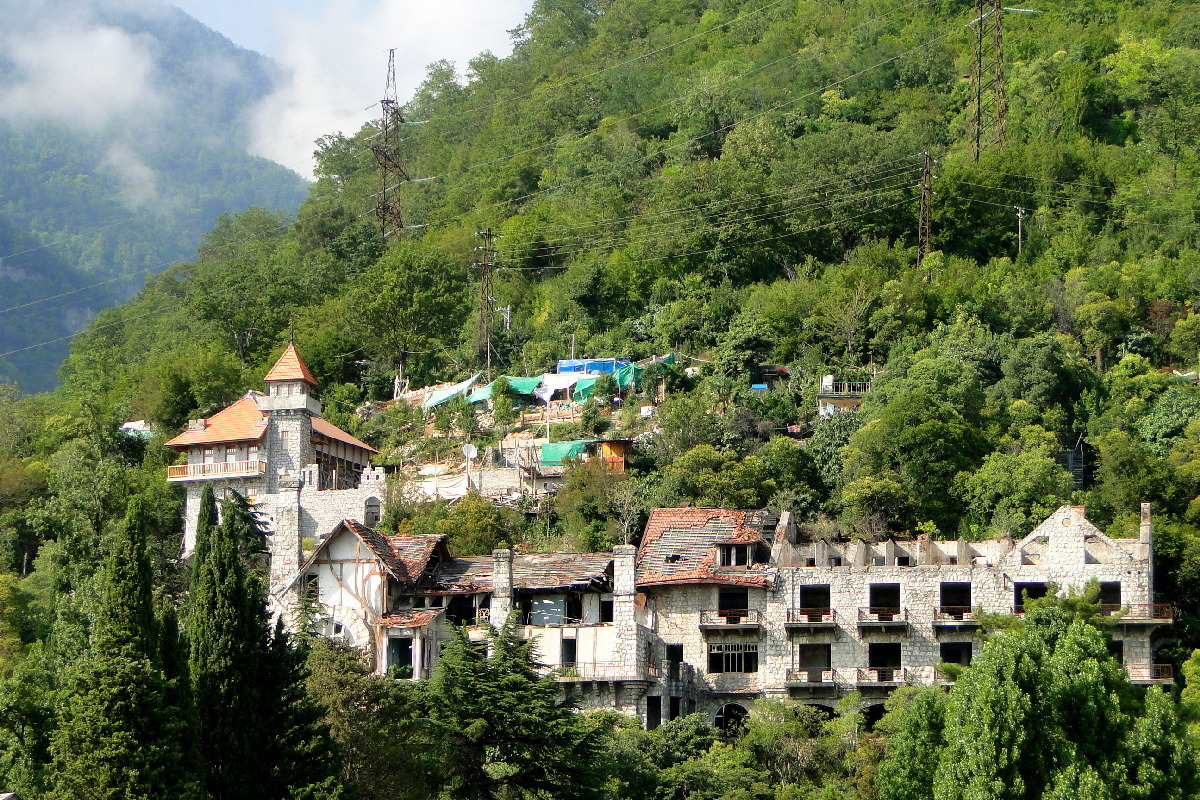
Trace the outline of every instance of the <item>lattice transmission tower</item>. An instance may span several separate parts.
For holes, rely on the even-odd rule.
[[[968,136],[972,160],[978,160],[981,152],[991,146],[1002,147],[1006,144],[1006,123],[1007,107],[1003,47],[1003,0],[974,0],[975,18],[972,24],[973,52],[970,81]]]
[[[411,179],[400,156],[400,131],[405,122],[398,103],[395,76],[395,49],[390,49],[389,54],[385,92],[380,104],[382,112],[379,137],[370,147],[380,167],[380,189],[376,197],[376,214],[384,237],[388,238],[404,228],[398,194],[398,185]]]

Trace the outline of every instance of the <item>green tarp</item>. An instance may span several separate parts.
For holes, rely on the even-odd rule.
[[[540,464],[546,466],[561,466],[565,460],[578,457],[585,452],[588,445],[597,441],[597,439],[541,444]]]
[[[640,380],[640,376],[644,369],[634,364],[630,364],[617,370],[614,377],[619,387],[623,389],[636,388]],[[579,380],[575,385],[573,399],[579,403],[585,402],[594,392],[594,385],[599,376],[588,376]]]
[[[435,391],[429,394],[422,404],[422,409],[430,409],[449,401],[456,396],[465,393],[478,379],[481,376],[478,373],[466,380],[446,388]]]
[[[505,376],[516,394],[526,396],[532,395],[534,390],[541,382],[541,377],[517,377]],[[491,392],[494,382],[474,391],[468,398],[468,402],[472,404],[489,400],[491,396]]]

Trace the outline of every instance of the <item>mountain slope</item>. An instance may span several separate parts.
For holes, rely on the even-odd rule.
[[[0,306],[0,353],[18,352],[0,358],[0,381],[17,380],[27,391],[50,388],[64,348],[21,350],[46,339],[68,336],[98,310],[128,297],[148,275],[190,255],[218,215],[253,206],[294,210],[303,195],[303,181],[285,168],[246,153],[246,114],[272,88],[273,67],[267,59],[239,48],[176,9],[159,2],[96,2],[10,4],[0,11],[0,134],[0,214],[26,244],[0,250],[0,293],[11,301]],[[57,269],[32,268],[17,252],[40,246],[48,262],[70,265],[71,277]],[[59,293],[72,293],[54,301],[9,311],[13,307]],[[34,283],[27,278],[31,270],[40,274]]]

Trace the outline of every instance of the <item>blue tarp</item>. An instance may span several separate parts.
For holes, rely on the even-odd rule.
[[[630,358],[604,358],[602,359],[568,359],[558,361],[557,373],[612,374],[622,367],[631,364]]]

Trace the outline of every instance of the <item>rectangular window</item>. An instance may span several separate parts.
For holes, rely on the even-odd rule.
[[[233,445],[228,445],[225,449],[225,461],[228,463],[236,462],[238,459],[237,447]]]
[[[842,567],[842,558],[839,556],[832,556],[829,560],[829,566],[834,567]]]
[[[905,567],[910,566],[910,556],[906,555],[898,555],[896,558],[896,562],[897,566]]]
[[[804,585],[799,588],[799,603],[801,609],[814,609],[826,611],[831,607],[830,587],[827,583],[823,585]]]
[[[1024,609],[1024,604],[1029,600],[1044,598],[1047,594],[1047,588],[1045,583],[1039,582],[1030,582],[1026,583],[1014,583],[1014,603],[1017,608],[1017,613],[1022,613]]]
[[[574,665],[577,661],[577,639],[563,639],[561,642],[561,659],[560,663],[565,666],[570,665]]]
[[[816,558],[807,558],[805,564],[806,567],[816,567]]]
[[[394,637],[388,639],[387,658],[387,664],[389,671],[393,671],[396,678],[407,678],[412,677],[413,667],[413,639],[409,637]]]
[[[709,673],[754,673],[758,671],[758,643],[721,643],[709,645]]]
[[[1099,601],[1102,606],[1120,606],[1122,602],[1121,582],[1100,582],[1100,588]]]
[[[749,608],[748,593],[748,589],[744,588],[720,588],[718,598],[718,609],[722,611],[731,610],[745,610]]]
[[[967,666],[971,663],[972,653],[972,642],[945,642],[940,644],[940,657],[942,662],[962,665]]]
[[[614,620],[614,601],[610,598],[601,598],[599,605],[599,619],[600,623],[612,623]]]
[[[971,611],[972,603],[972,588],[969,582],[943,582],[940,586],[940,602],[942,614],[961,620],[963,616]]]
[[[290,439],[290,431],[285,429],[280,431],[280,437],[281,441],[285,446],[289,443]]]
[[[258,444],[253,444],[248,447],[248,452],[247,459],[250,461],[258,461]]]
[[[899,613],[901,605],[900,598],[900,584],[871,584],[869,591],[869,600],[872,613]]]
[[[210,447],[204,449],[203,456],[203,463],[214,463],[215,460],[214,449]]]
[[[681,698],[677,696],[673,696],[669,698],[669,712],[668,719],[673,720],[679,718],[681,715]]]

